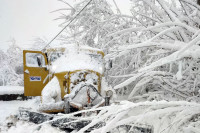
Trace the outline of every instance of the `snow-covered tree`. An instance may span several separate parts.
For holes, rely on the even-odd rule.
[[[43,37],[44,38],[39,37],[35,37],[37,38],[34,38],[33,43],[31,46],[30,50],[31,48],[31,50],[40,51],[47,45],[47,39]]]
[[[77,3],[74,7],[66,5],[68,6],[67,10],[71,9],[71,12],[67,14],[64,14],[57,19],[64,19],[64,23],[61,24],[61,26],[65,26],[66,25],[74,18],[75,18],[73,22],[67,27],[65,31],[66,31],[64,35],[63,33],[60,39],[64,41],[64,43],[69,42],[75,42],[79,44],[79,43],[103,49],[109,47],[110,41],[112,41],[114,45],[115,40],[112,40],[112,37],[108,38],[106,38],[107,35],[112,32],[116,31],[120,29],[129,28],[129,25],[133,25],[135,23],[131,21],[133,17],[125,15],[119,14],[115,14],[113,10],[111,9],[111,5],[105,0],[93,0],[91,1],[87,0],[83,0],[79,3]]]
[[[0,67],[1,65],[0,74],[0,84],[1,86],[14,85],[23,85],[23,53],[20,47],[18,46],[17,45],[15,40],[13,38],[11,41],[11,45],[9,47],[7,51],[7,53],[5,53],[2,51],[0,51]]]
[[[171,0],[133,0],[133,4],[131,11],[133,16],[124,15],[120,13],[120,8],[117,14],[113,12],[109,4],[104,0],[93,0],[76,18],[66,30],[66,35],[63,34],[61,39],[67,41],[71,41],[101,48],[107,53],[106,58],[113,59],[113,67],[108,74],[109,74],[109,82],[119,94],[125,95],[129,95],[129,100],[137,101],[137,100],[142,98],[151,100],[156,99],[161,99],[168,94],[167,99],[168,101],[172,97],[178,99],[185,99],[190,100],[199,95],[199,55],[198,57],[199,49],[198,41],[199,39],[199,21],[200,17],[199,10],[200,9],[195,0],[191,1],[187,0],[181,0],[177,1]],[[84,0],[73,7],[68,6],[71,10],[70,14],[65,14],[58,19],[65,19],[63,25],[68,22],[87,4],[88,0]]]
[[[119,56],[116,61],[125,60],[122,65],[118,65],[124,71],[124,75],[122,76],[118,73],[116,74],[114,79],[119,78],[123,82],[113,88],[123,91],[124,90],[129,93],[129,100],[136,100],[142,97],[142,98],[151,100],[156,99],[162,99],[161,95],[171,95],[166,99],[169,100],[173,97],[180,99],[189,100],[196,98],[199,94],[199,55],[199,20],[199,7],[194,1],[180,0],[180,2],[160,0],[135,0],[131,11],[133,15],[138,23],[137,27],[132,27],[124,30],[120,30],[112,34],[112,38],[124,37],[128,33],[135,33],[137,37],[137,42],[126,44],[117,48]]]

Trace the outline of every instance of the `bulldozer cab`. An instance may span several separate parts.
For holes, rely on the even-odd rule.
[[[27,96],[40,96],[41,94],[41,92],[44,87],[48,82],[48,79],[45,79],[47,76],[49,72],[47,69],[47,58],[45,54],[40,51],[34,51],[24,50],[23,53],[23,58],[24,76],[24,95]]]

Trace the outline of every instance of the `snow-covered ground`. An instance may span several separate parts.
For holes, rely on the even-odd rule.
[[[31,100],[23,101],[0,101],[0,124],[2,124],[6,118],[7,117],[10,115],[13,115],[17,113],[19,107],[23,107],[30,108],[28,107],[35,108],[36,108],[37,100],[35,99],[29,99]]]
[[[23,94],[24,92],[24,87],[20,86],[0,86],[0,95],[9,94]]]
[[[80,112],[87,112],[91,111],[100,110],[101,111],[97,115],[80,117],[79,119],[89,120],[93,120],[90,124],[78,131],[73,131],[76,132],[81,133],[85,131],[96,124],[97,124],[102,122],[106,124],[92,132],[96,133],[104,133],[110,131],[113,133],[117,132],[121,133],[126,133],[127,130],[135,131],[135,127],[139,127],[152,129],[153,133],[199,133],[200,129],[200,114],[199,116],[200,108],[200,104],[187,102],[183,101],[175,101],[171,102],[163,101],[158,101],[135,103],[130,102],[126,101],[121,101],[121,102],[113,104],[109,106],[103,107],[96,109],[84,110]],[[25,101],[0,101],[1,108],[0,109],[0,132],[5,133],[25,133],[29,132],[34,133],[45,133],[49,132],[60,133],[65,133],[58,128],[52,127],[47,123],[43,125],[42,123],[40,128],[38,128],[38,125],[28,122],[22,121],[17,121],[15,125],[9,128],[7,128],[5,124],[10,119],[6,118],[6,117],[17,113],[18,107],[31,107],[37,109],[37,104],[38,106],[39,98]],[[71,117],[77,113],[73,113],[71,114],[65,114],[67,115],[62,114],[62,118],[65,117]]]
[[[0,132],[4,132],[2,133],[8,132],[5,128],[6,128],[7,124],[7,123],[9,120],[8,116],[16,115],[18,113],[18,109],[19,107],[23,107],[30,108],[28,107],[34,108],[38,107],[36,105],[38,101],[38,99],[29,99],[31,100],[21,101],[0,101]],[[11,133],[13,132],[18,133],[22,132],[18,129],[12,130],[12,128],[9,132]],[[20,125],[22,125],[21,123]],[[26,129],[25,127],[24,129]],[[19,132],[17,131],[19,130]]]
[[[10,129],[6,131],[2,131],[2,133],[67,133],[56,128],[52,127],[51,126],[47,124],[42,126],[41,128],[37,130],[35,127],[36,127],[36,125],[32,123],[21,121],[20,121],[15,124],[17,125],[10,128]]]
[[[18,114],[18,111],[19,107],[32,108],[33,110],[37,110],[38,106],[38,105],[40,102],[40,97],[35,97],[37,98],[27,100],[25,101],[0,101],[0,133],[27,133],[31,132],[36,133],[47,133],[51,132],[56,133],[65,133],[60,130],[52,127],[49,125],[43,125],[40,130],[36,130],[35,127],[38,125],[29,122],[23,121],[16,121],[16,123],[15,123],[15,119],[13,119],[12,115],[14,115]],[[10,121],[14,122],[16,125],[9,128],[7,127],[7,123],[12,122]]]

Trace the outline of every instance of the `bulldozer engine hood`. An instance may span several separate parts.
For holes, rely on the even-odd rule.
[[[90,70],[95,71],[101,74],[102,74],[104,70],[103,63],[103,59],[102,54],[98,54],[96,51],[96,53],[92,52],[88,52],[81,50],[80,50],[77,48],[71,47],[73,48],[67,49],[65,50],[60,57],[55,60],[52,60],[59,54],[57,53],[53,53],[49,54],[51,62],[50,69],[53,73],[68,72],[68,71],[83,70]]]

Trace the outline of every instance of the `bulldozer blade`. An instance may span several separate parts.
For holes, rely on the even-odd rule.
[[[43,113],[31,111],[30,112],[31,108],[19,108],[19,118],[26,121],[32,122],[36,124],[40,124],[46,121],[52,120],[53,119],[53,115],[50,115]]]
[[[62,118],[64,119],[60,119],[52,122],[51,125],[55,127],[59,127],[59,128],[64,130],[67,129],[74,129],[78,130],[88,125],[91,121],[80,121],[76,122],[77,119],[67,118]]]
[[[91,121],[87,120],[77,121],[79,119],[73,118],[59,118],[64,116],[57,116],[59,115],[53,114],[49,114],[43,113],[32,111],[31,112],[31,108],[19,108],[19,119],[35,123],[36,124],[41,124],[41,123],[49,121],[49,124],[52,126],[60,128],[62,130],[68,131],[69,130],[74,130],[74,129],[78,130],[88,125]]]
[[[31,108],[20,108],[19,111],[20,112],[19,115],[20,119],[23,120],[35,123],[36,124],[40,124],[44,122],[48,122],[51,126],[60,128],[61,130],[68,131],[79,130],[91,123],[92,120],[81,120],[80,117],[75,117],[71,118],[67,117],[63,118],[65,116],[60,114],[59,115],[55,114],[49,114],[32,111],[31,112]],[[119,126],[116,128],[117,130],[121,128],[126,129],[127,131],[131,130],[132,131],[144,133],[153,133],[153,129],[151,126],[140,124],[141,125],[137,125],[133,124],[135,125],[127,125]],[[95,129],[97,129],[106,125],[106,123],[104,122],[100,122],[95,125],[87,129],[86,132],[90,132]]]

